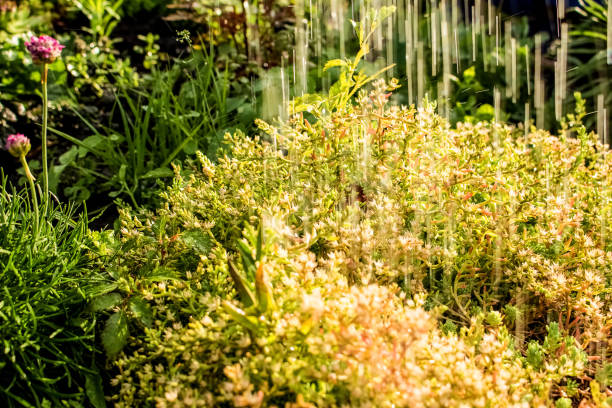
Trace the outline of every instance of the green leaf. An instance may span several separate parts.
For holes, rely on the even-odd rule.
[[[95,150],[98,146],[106,141],[106,140],[103,136],[99,135],[94,135],[86,138],[82,141],[82,147],[86,149],[93,150]]]
[[[77,157],[78,155],[78,150],[76,146],[72,146],[69,150],[62,154],[59,158],[59,163],[63,165],[67,165],[73,163]]]
[[[102,377],[98,375],[86,374],[85,392],[91,404],[95,408],[106,408],[106,402],[104,397],[104,393],[102,383]]]
[[[139,178],[143,179],[154,178],[158,179],[159,178],[164,178],[171,177],[175,174],[174,173],[171,169],[167,168],[157,168],[153,170],[151,170]]]
[[[595,378],[602,386],[607,387],[611,385],[612,385],[612,363],[608,363],[597,371]]]
[[[291,106],[291,111],[293,114],[306,111],[309,112],[313,110],[317,109],[324,100],[323,96],[316,94],[306,94],[296,98],[292,101]]]
[[[252,331],[256,331],[258,327],[257,320],[254,316],[247,316],[245,312],[241,309],[226,301],[224,301],[222,306],[225,311],[235,320],[242,325],[248,329]]]
[[[263,219],[260,223],[258,230],[257,240],[256,245],[256,260],[261,260],[263,255],[264,230],[263,225]]]
[[[354,66],[355,66],[360,62],[362,58],[370,52],[370,49],[368,44],[366,43],[364,43],[359,50],[355,58],[354,62]]]
[[[102,344],[109,358],[114,358],[124,347],[127,343],[129,332],[127,317],[124,311],[122,310],[112,315],[107,321],[101,335]]]
[[[199,229],[195,229],[186,231],[181,234],[181,240],[188,246],[193,249],[198,253],[202,255],[208,254],[212,248],[212,244],[210,236],[203,231]]]
[[[57,191],[57,190],[61,176],[63,172],[67,166],[65,165],[54,165],[50,167],[50,168],[48,176],[49,176],[49,189],[52,191]]]
[[[185,143],[185,144],[183,148],[183,152],[188,155],[194,155],[198,148],[198,144],[196,140],[190,139]]]
[[[256,268],[255,261],[251,253],[251,251],[247,244],[244,241],[240,240],[237,243],[238,251],[240,252],[244,270],[247,274],[247,278],[251,279],[251,280],[255,278],[255,274]]]
[[[540,346],[537,342],[531,341],[528,345],[528,347],[526,355],[526,359],[529,364],[538,371],[541,367],[544,360],[544,355]]]
[[[332,59],[334,60],[329,60],[325,65],[323,69],[324,72],[331,68],[336,67],[342,66],[346,66],[347,64],[344,60],[338,59]]]
[[[558,323],[552,321],[547,327],[548,333],[544,341],[543,346],[546,351],[551,354],[555,352],[561,345],[562,336],[559,327]]]
[[[555,408],[570,408],[572,407],[572,403],[571,399],[563,397],[564,398],[559,398],[555,403]]]
[[[48,130],[53,133],[62,137],[83,149],[90,152],[95,155],[102,158],[107,156],[106,152],[102,150],[89,146],[82,141],[65,133],[51,127],[48,127]]]
[[[573,34],[576,35],[588,37],[605,41],[607,40],[607,36],[606,33],[602,33],[594,31],[588,30],[582,30],[578,31],[574,31]]]
[[[94,287],[88,291],[88,294],[93,297],[103,295],[103,294],[111,292],[118,288],[116,283],[106,283],[104,284],[98,285]]]
[[[344,73],[339,77],[338,81],[333,84],[330,88],[329,93],[330,99],[339,96],[343,96],[349,94],[350,90],[354,83],[352,79],[348,79],[345,73]]]
[[[469,83],[474,80],[474,79],[476,76],[475,67],[473,66],[468,67],[463,73],[463,78],[465,82]]]
[[[125,182],[126,174],[127,170],[127,166],[126,164],[122,164],[120,167],[118,174],[119,179],[121,182]]]
[[[228,270],[232,279],[234,282],[237,291],[242,301],[247,307],[251,306],[255,304],[255,298],[253,295],[248,283],[241,275],[237,270],[231,261],[228,263],[229,267]]]
[[[310,332],[313,327],[315,323],[314,317],[311,316],[301,324],[300,329],[299,329],[302,334],[306,335]]]
[[[255,277],[255,282],[257,302],[257,308],[261,313],[265,313],[269,309],[275,309],[275,304],[271,288],[266,282],[264,272],[263,263],[261,263],[257,269]]]
[[[153,323],[153,315],[147,303],[144,299],[140,298],[131,298],[129,305],[130,310],[133,314],[143,325],[147,327],[151,327]]]
[[[236,110],[240,107],[245,104],[247,100],[247,96],[240,96],[238,97],[232,97],[227,99],[226,101],[226,105],[225,109],[226,113],[230,113]]]
[[[383,22],[383,21],[395,13],[397,7],[393,6],[384,6],[379,9],[378,19],[377,17],[376,22],[379,24]]]
[[[158,266],[146,277],[146,281],[151,282],[158,281],[175,280],[179,280],[179,274],[176,270],[163,266]]]
[[[489,104],[484,104],[480,106],[479,106],[477,110],[476,111],[476,118],[481,121],[490,121],[494,119],[495,117],[495,111],[493,106]]]
[[[351,19],[350,22],[358,38],[358,40],[360,44],[363,42],[364,30],[363,26],[363,22],[357,22]]]
[[[90,304],[89,308],[92,312],[96,312],[109,309],[120,304],[123,298],[122,295],[116,292],[108,293],[94,298]]]

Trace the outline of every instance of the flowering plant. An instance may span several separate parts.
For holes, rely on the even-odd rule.
[[[31,56],[34,63],[42,65],[42,99],[43,107],[42,140],[42,153],[43,183],[43,201],[47,202],[49,194],[49,186],[47,146],[48,110],[48,65],[60,57],[63,46],[55,39],[46,35],[42,35],[38,37],[32,37],[30,41],[25,44],[27,49]]]
[[[46,35],[42,35],[38,37],[33,36],[29,42],[26,42],[26,47],[31,56],[34,63],[37,64],[48,64],[53,63],[56,59],[60,57],[62,49],[66,46],[60,44],[56,39]]]
[[[35,182],[35,178],[32,174],[26,159],[26,156],[31,149],[30,139],[24,135],[19,133],[10,135],[7,138],[5,147],[8,152],[15,157],[19,158],[30,186],[31,196],[34,212],[34,236],[36,237],[38,233],[39,218],[37,193],[34,182]]]
[[[460,124],[454,129],[428,105],[419,110],[387,105],[394,82],[376,81],[371,93],[358,88],[368,79],[349,60],[330,63],[341,68],[341,81],[325,95],[309,95],[295,101],[291,120],[277,127],[258,121],[263,136],[227,135],[227,148],[215,164],[202,155],[186,177],[177,167],[173,185],[161,196],[163,204],[156,214],[122,211],[120,236],[95,237],[101,254],[109,256],[99,269],[118,283],[101,282],[100,288],[115,287],[147,302],[151,322],[143,331],[136,319],[129,325],[117,294],[107,292],[94,302],[107,305],[117,318],[106,325],[103,343],[118,326],[123,335],[120,348],[113,347],[117,375],[113,382],[117,407],[155,405],[159,407],[220,406],[307,408],[316,406],[403,407],[525,407],[610,405],[609,354],[612,262],[611,187],[612,155],[580,124],[585,112],[579,98],[576,115],[568,115],[560,138],[532,128],[530,133],[497,123]],[[317,120],[309,121],[301,112],[308,112]]]
[[[314,124],[297,114],[286,126],[274,127],[259,121],[264,138],[227,135],[229,149],[215,164],[200,154],[198,165],[185,178],[177,168],[174,184],[162,194],[163,204],[157,214],[122,212],[121,235],[113,240],[117,253],[102,267],[129,284],[129,296],[147,300],[152,324],[143,331],[135,318],[115,365],[118,371],[115,381],[117,406],[148,405],[183,407],[192,403],[213,406],[476,406],[551,406],[558,400],[604,401],[608,384],[600,370],[609,360],[610,298],[609,279],[612,274],[612,227],[609,223],[612,156],[579,123],[582,113],[569,117],[566,126],[578,139],[557,138],[535,128],[526,139],[523,131],[492,123],[466,124],[454,129],[429,106],[419,110],[387,106],[387,85],[380,80],[370,93],[360,92],[356,103],[333,113],[321,113]],[[260,312],[256,286],[258,270],[271,289],[265,300],[273,298],[275,307]],[[252,226],[262,219],[266,230],[264,241]]]
[[[9,135],[6,141],[6,150],[13,156],[18,158],[23,155],[27,155],[31,148],[31,144],[29,138],[22,134],[15,134]]]

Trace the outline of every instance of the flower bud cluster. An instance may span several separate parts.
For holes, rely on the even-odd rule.
[[[46,35],[42,35],[38,37],[33,36],[29,42],[26,42],[26,48],[31,55],[32,59],[35,64],[46,64],[53,63],[56,59],[60,57],[62,49],[66,47],[62,45],[55,39]]]
[[[5,147],[8,152],[15,157],[20,157],[27,154],[31,148],[31,144],[29,138],[22,134],[13,134],[8,136]]]

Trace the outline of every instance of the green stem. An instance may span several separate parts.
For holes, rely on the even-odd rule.
[[[42,140],[42,157],[43,179],[43,188],[44,194],[43,199],[45,203],[48,199],[49,193],[48,172],[47,151],[48,106],[47,82],[48,70],[48,64],[44,63],[43,67],[42,86],[43,109]]]
[[[33,207],[34,211],[34,237],[38,236],[39,226],[39,210],[37,196],[36,188],[34,183],[35,179],[31,172],[24,154],[20,154],[20,161],[24,169],[27,178],[29,182],[32,198]]]

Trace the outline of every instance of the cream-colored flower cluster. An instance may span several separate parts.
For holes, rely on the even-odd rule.
[[[171,271],[174,280],[162,287],[135,280],[132,285],[154,303],[157,325],[137,336],[117,363],[117,406],[231,406],[496,407],[551,406],[558,397],[588,404],[604,400],[609,389],[599,373],[610,359],[612,291],[612,155],[572,117],[560,138],[532,128],[529,134],[498,123],[461,124],[454,130],[428,106],[421,109],[389,107],[380,82],[373,94],[360,93],[358,105],[340,113],[329,113],[313,119],[299,115],[278,129],[260,122],[261,136],[227,135],[227,152],[215,164],[203,156],[188,175],[178,173],[172,186],[161,195],[164,203],[157,214],[123,215],[123,253],[116,267],[133,274],[144,269]],[[235,286],[229,267],[251,279],[237,240],[247,239],[254,259],[260,245],[252,227],[264,222],[263,258],[256,261],[271,285],[276,307],[263,311],[243,303],[244,289]],[[234,305],[233,315],[221,306],[225,301]]]

